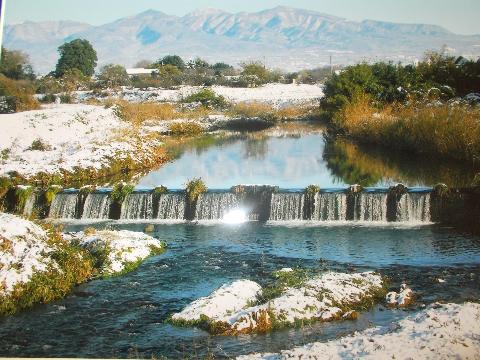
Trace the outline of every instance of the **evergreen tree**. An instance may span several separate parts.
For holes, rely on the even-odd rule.
[[[61,45],[58,49],[60,56],[57,64],[55,73],[57,77],[62,77],[68,70],[77,69],[85,76],[92,76],[97,63],[97,55],[91,44],[87,40],[81,39],[76,39],[72,41]]]

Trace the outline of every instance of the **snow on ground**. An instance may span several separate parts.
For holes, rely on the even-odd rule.
[[[316,342],[289,350],[285,350],[278,354],[257,354],[241,356],[236,359],[246,360],[263,359],[269,360],[290,359],[314,359],[318,358],[331,359],[453,359],[480,359],[480,304],[474,303],[466,303],[464,304],[434,304],[415,315],[410,316],[388,327],[379,327],[362,331],[346,337],[326,342]]]
[[[295,288],[288,288],[280,296],[260,305],[244,308],[239,305],[248,303],[245,301],[235,304],[231,308],[224,304],[225,299],[223,293],[228,291],[229,297],[238,297],[247,300],[243,294],[246,290],[236,286],[232,288],[228,287],[222,288],[207,298],[200,299],[194,302],[181,312],[173,315],[171,319],[190,321],[194,319],[199,319],[205,307],[208,311],[208,316],[212,322],[226,325],[228,333],[247,333],[256,331],[261,326],[270,329],[275,321],[288,325],[292,325],[299,320],[313,320],[328,321],[340,318],[344,315],[351,316],[350,311],[345,312],[336,306],[354,307],[366,299],[370,299],[375,296],[381,291],[383,284],[381,276],[370,272],[351,274],[328,272],[305,282],[302,286]],[[258,289],[252,283],[248,294],[253,295]],[[235,294],[231,295],[232,290],[238,291]]]
[[[34,273],[46,271],[53,261],[48,254],[55,250],[47,245],[48,236],[46,232],[40,227],[32,222],[23,219],[15,215],[0,213],[0,296],[4,296],[10,294],[16,285],[22,283],[27,283]]]
[[[113,231],[104,230],[91,233],[83,232],[64,234],[64,238],[69,241],[78,242],[80,246],[84,247],[94,255],[94,256],[106,251],[106,260],[103,265],[103,267],[100,271],[102,275],[111,275],[122,272],[129,264],[138,262],[165,248],[165,244],[159,240],[141,232],[134,232],[125,230],[119,231]]]
[[[316,103],[323,95],[323,90],[321,86],[304,84],[285,84],[272,83],[254,88],[239,88],[220,86],[214,86],[210,88],[218,95],[224,96],[228,100],[234,103],[247,102],[260,102],[269,104],[275,107],[283,107],[293,105],[302,105]],[[106,90],[105,93],[114,98],[122,98],[125,100],[133,102],[144,102],[148,101],[163,102],[178,102],[190,95],[204,88],[199,86],[182,86],[174,90],[166,89],[150,88],[145,90],[124,87],[121,91]],[[84,101],[88,99],[97,97],[90,92],[76,92],[77,101]]]
[[[238,88],[218,86],[212,87],[216,94],[223,96],[228,100],[235,103],[244,102],[259,102],[266,103],[278,108],[288,106],[309,104],[319,100],[323,95],[322,87],[317,85],[299,84],[267,84],[263,86],[255,88]]]
[[[40,172],[57,173],[62,169],[68,171],[73,171],[75,167],[100,169],[109,165],[111,157],[124,158],[128,155],[136,159],[135,146],[127,139],[117,140],[116,135],[121,131],[127,129],[129,125],[116,116],[113,109],[105,109],[104,107],[81,104],[65,104],[48,106],[41,110],[29,111],[12,114],[0,114],[0,125],[2,129],[0,136],[0,148],[2,155],[0,162],[0,175],[13,171],[17,171],[22,175],[28,177]],[[156,144],[144,144],[148,147]]]
[[[248,306],[249,302],[254,302],[261,290],[261,286],[255,282],[248,280],[237,280],[232,283],[224,285],[207,297],[203,297],[193,302],[180,312],[173,315],[171,320],[179,320],[191,322],[200,320],[201,314],[213,319],[218,319],[223,318],[233,313],[241,310]]]

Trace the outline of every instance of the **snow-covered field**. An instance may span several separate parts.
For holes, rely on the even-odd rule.
[[[346,337],[326,342],[316,342],[289,350],[285,350],[278,354],[255,354],[237,357],[241,360],[315,359],[439,359],[480,359],[480,303],[465,303],[463,304],[433,304],[417,314],[404,319],[387,327],[379,327],[362,331]]]
[[[229,285],[225,285],[207,297],[197,300],[185,308],[182,312],[174,314],[171,318],[175,321],[192,322],[200,320],[202,315],[207,316],[212,324],[221,324],[226,333],[248,333],[272,328],[275,322],[280,322],[285,325],[294,325],[296,321],[309,320],[329,321],[342,318],[350,318],[353,314],[338,307],[354,307],[366,300],[372,299],[382,291],[383,280],[380,275],[370,272],[352,274],[329,272],[306,281],[302,286],[288,288],[279,296],[263,304],[255,306],[247,306],[254,301],[260,289],[257,283],[246,280],[241,280]],[[235,300],[226,303],[227,297]]]
[[[159,240],[140,232],[134,232],[125,230],[119,231],[112,231],[105,230],[101,231],[95,231],[91,233],[80,232],[71,234],[64,234],[64,238],[69,241],[74,241],[95,255],[106,251],[106,258],[102,266],[99,270],[102,275],[112,275],[124,271],[129,264],[135,264],[160,251],[165,248],[165,244]]]
[[[14,289],[17,284],[23,284],[28,283],[34,273],[47,271],[50,266],[55,266],[54,262],[48,255],[55,250],[47,244],[48,236],[45,230],[32,222],[23,219],[15,215],[0,213],[0,297],[10,294]]]
[[[221,86],[214,86],[210,88],[218,95],[224,96],[227,100],[234,103],[247,102],[260,102],[272,105],[277,108],[294,105],[303,105],[318,104],[319,99],[323,96],[323,90],[321,86],[304,84],[282,84],[272,83],[266,85],[254,88],[237,88]],[[133,102],[143,102],[147,101],[166,102],[177,102],[204,88],[197,86],[182,86],[174,90],[152,88],[147,90],[135,89],[125,87],[120,91],[106,91],[110,96],[118,98],[122,97],[125,100]],[[95,97],[91,92],[77,92],[77,99],[81,101]]]
[[[27,178],[40,172],[51,173],[57,173],[61,170],[74,171],[76,167],[100,169],[109,165],[113,157],[120,159],[130,156],[134,159],[140,155],[131,139],[119,136],[120,132],[127,130],[130,126],[116,116],[113,109],[82,104],[67,104],[63,105],[52,105],[39,110],[0,115],[0,125],[2,129],[0,136],[0,148],[2,155],[0,162],[0,175],[6,174],[11,171],[16,171]],[[159,144],[151,142],[143,144],[146,148]]]

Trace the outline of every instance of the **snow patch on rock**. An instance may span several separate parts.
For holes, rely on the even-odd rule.
[[[193,302],[180,312],[173,315],[172,320],[179,320],[189,322],[199,321],[202,314],[215,321],[222,321],[231,314],[239,311],[245,308],[250,302],[255,301],[261,290],[261,286],[255,282],[248,280],[237,280],[232,283],[223,285],[209,296],[198,299]]]
[[[375,297],[383,288],[383,281],[381,276],[372,272],[349,274],[333,272],[329,272],[307,281],[298,288],[287,288],[280,296],[260,305],[245,307],[249,301],[255,300],[260,288],[256,283],[250,282],[245,284],[246,280],[224,286],[208,297],[199,299],[191,304],[183,311],[172,316],[172,320],[183,320],[190,321],[199,320],[201,314],[206,315],[212,323],[221,323],[225,333],[235,334],[271,330],[275,322],[279,322],[285,325],[293,325],[296,321],[311,320],[329,321],[340,318],[349,311],[348,307],[354,307],[364,301]],[[352,313],[346,317],[353,317]]]
[[[412,289],[410,288],[404,283],[405,284],[402,284],[400,288],[400,292],[398,293],[394,291],[387,293],[386,298],[385,298],[388,305],[392,306],[403,307],[409,306],[414,300],[414,294]]]

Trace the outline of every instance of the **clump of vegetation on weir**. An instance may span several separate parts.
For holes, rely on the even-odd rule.
[[[307,186],[304,191],[305,194],[308,195],[314,195],[319,192],[320,192],[320,187],[317,185],[312,185],[314,184]]]
[[[480,108],[471,105],[471,98],[462,96],[479,89],[480,63],[430,52],[418,66],[404,66],[391,63],[378,63],[371,65],[364,63],[347,67],[343,72],[328,79],[325,86],[325,97],[321,105],[329,122],[331,132],[344,134],[362,142],[377,144],[397,150],[414,152],[421,154],[433,154],[457,160],[467,161],[478,167],[480,163]]]
[[[130,184],[123,183],[119,183],[114,185],[110,196],[113,203],[119,204],[121,205],[125,199],[129,194],[133,192],[134,188],[134,185]]]
[[[26,203],[28,199],[31,195],[35,189],[31,186],[25,186],[17,185],[15,192],[16,203],[15,210],[18,213],[22,213],[25,207]]]
[[[196,201],[200,195],[201,194],[207,191],[207,188],[204,182],[201,178],[197,178],[190,180],[186,185],[186,192],[188,200],[192,203]]]

